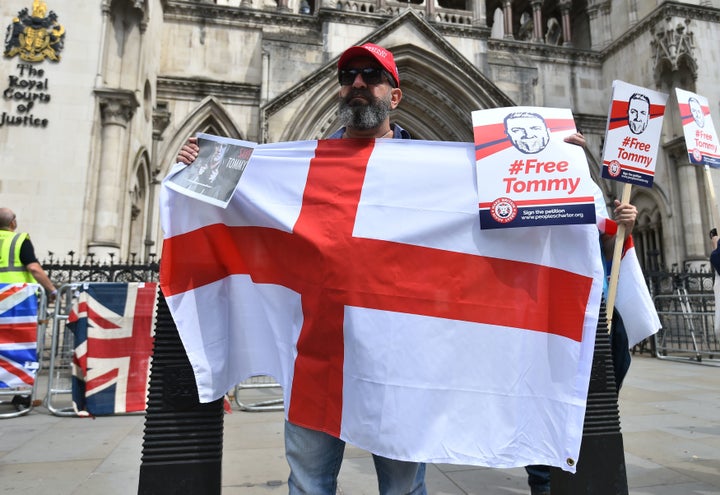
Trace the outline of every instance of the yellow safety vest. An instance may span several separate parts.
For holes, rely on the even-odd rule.
[[[32,275],[20,261],[20,249],[22,244],[28,237],[28,233],[15,233],[11,231],[4,230],[0,230],[0,283],[20,283],[24,282],[31,283],[37,283]]]

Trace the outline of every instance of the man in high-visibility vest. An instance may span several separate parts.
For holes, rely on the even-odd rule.
[[[17,221],[15,213],[8,208],[0,208],[0,283],[39,283],[47,292],[50,302],[56,297],[57,291],[35,256],[34,248],[27,233],[16,233]],[[19,410],[30,407],[31,401],[31,395],[15,395],[12,400],[12,404]]]
[[[15,213],[8,208],[0,208],[0,283],[39,283],[47,292],[49,301],[57,295],[57,290],[41,266],[35,255],[33,246],[27,233],[16,233],[17,225],[17,219]]]

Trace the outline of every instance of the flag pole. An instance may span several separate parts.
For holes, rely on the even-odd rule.
[[[705,164],[704,168],[705,172],[706,184],[706,188],[710,196],[711,203],[712,207],[711,210],[711,214],[712,228],[718,228],[718,205],[716,199],[713,183],[709,166]]]
[[[625,229],[625,224],[618,224],[612,261],[610,277],[608,289],[607,306],[607,319],[608,333],[611,333],[612,324],[612,320],[614,309],[614,304],[616,297],[622,251],[624,245]],[[626,182],[623,189],[621,203],[629,203],[631,194],[632,184]]]

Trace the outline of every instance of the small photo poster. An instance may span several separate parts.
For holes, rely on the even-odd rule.
[[[168,187],[181,193],[194,198],[223,208],[227,207],[257,144],[249,142],[216,136],[198,132],[197,137],[200,150],[198,156],[193,163],[169,178],[166,183]]]
[[[684,135],[690,163],[709,166],[715,168],[720,168],[720,154],[718,148],[718,140],[713,123],[707,98],[676,87],[676,92],[683,128]]]
[[[595,223],[594,193],[597,188],[591,178],[583,147],[563,141],[577,130],[570,109],[535,107],[505,107],[472,112],[475,145],[480,224],[482,229],[491,229],[535,226]]]
[[[657,154],[659,148],[664,114],[668,95],[617,80],[612,85],[612,98],[608,116],[603,154],[601,177],[646,187],[652,187],[655,173]]]

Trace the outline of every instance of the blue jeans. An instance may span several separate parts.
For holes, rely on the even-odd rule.
[[[550,490],[550,467],[543,465],[530,465],[525,467],[525,469],[528,475],[528,483],[531,488],[538,490]]]
[[[295,425],[285,421],[285,445],[286,457],[291,470],[288,482],[290,495],[336,495],[337,480],[344,452],[345,442],[328,434]],[[420,463],[400,461],[373,455],[380,495],[426,495],[425,480],[425,464]]]

